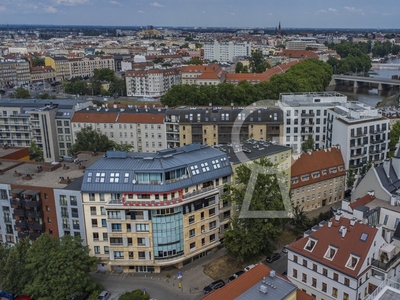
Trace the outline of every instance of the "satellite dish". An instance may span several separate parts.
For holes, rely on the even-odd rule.
[[[132,181],[132,184],[136,184],[136,180],[134,178]]]

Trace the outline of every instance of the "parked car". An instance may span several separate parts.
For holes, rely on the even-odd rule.
[[[281,254],[279,253],[274,253],[272,254],[268,256],[267,255],[266,261],[270,263],[271,263],[279,259],[280,257],[281,259]]]
[[[230,277],[229,276],[228,282],[230,282],[237,278],[241,275],[245,273],[245,271],[243,270],[241,270],[235,273]]]
[[[98,296],[96,300],[106,300],[110,298],[110,292],[106,291],[102,291],[99,296]]]
[[[225,284],[225,282],[221,279],[216,281],[215,281],[210,284],[203,289],[203,293],[206,294],[207,294],[212,291],[220,288],[224,286]]]
[[[90,294],[91,293],[87,292],[83,294],[82,295],[74,296],[70,299],[73,300],[87,300],[85,299],[89,298]]]
[[[255,267],[255,264],[252,264],[244,268],[245,273],[246,272]]]

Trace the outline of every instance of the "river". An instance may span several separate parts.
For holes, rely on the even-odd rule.
[[[371,106],[375,107],[378,102],[385,98],[398,92],[391,89],[387,89],[382,91],[378,91],[377,88],[359,87],[355,89],[351,86],[337,85],[334,90],[347,96],[349,101],[359,101]],[[400,70],[390,70],[385,69],[381,70],[370,70],[370,77],[379,78],[390,78],[394,75],[400,75]],[[395,64],[400,64],[400,59],[388,60],[388,64],[392,63]]]

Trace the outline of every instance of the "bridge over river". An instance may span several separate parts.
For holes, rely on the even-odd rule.
[[[369,77],[358,76],[344,75],[340,75],[336,74],[332,76],[331,85],[339,85],[344,84],[351,85],[355,88],[362,86],[377,87],[378,90],[393,88],[399,89],[400,85],[400,80],[398,79],[377,78]]]

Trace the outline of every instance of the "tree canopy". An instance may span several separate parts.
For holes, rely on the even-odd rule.
[[[396,147],[397,143],[399,143],[400,133],[400,121],[397,121],[392,127],[390,131],[389,151],[389,157],[393,157],[395,153],[394,154]]]
[[[15,91],[10,97],[18,99],[27,99],[31,98],[29,91],[21,87],[20,87],[15,90]]]
[[[242,81],[237,85],[229,83],[222,83],[218,85],[207,86],[203,85],[175,85],[170,88],[166,94],[161,97],[161,103],[168,106],[189,105],[197,106],[213,104],[216,105],[229,105],[233,103],[236,105],[247,105],[260,100],[269,99],[279,99],[279,94],[287,92],[322,92],[329,83],[332,75],[332,67],[327,63],[314,59],[308,59],[293,66],[285,73],[275,75],[267,82],[262,82],[254,85],[246,81]]]
[[[224,233],[224,244],[229,254],[233,256],[240,262],[248,261],[255,257],[263,254],[272,253],[275,249],[275,242],[279,236],[282,230],[284,220],[280,218],[262,219],[264,218],[240,218],[237,216],[233,216],[230,221],[230,230]],[[281,211],[285,210],[277,177],[273,175],[265,174],[258,174],[255,184],[255,188],[252,192],[251,201],[248,211]],[[228,191],[223,196],[223,201],[227,201],[237,205],[238,210],[242,209],[247,191],[247,186],[250,180],[252,169],[244,165],[240,165],[236,170],[238,182],[238,186],[230,185],[226,186]],[[255,161],[255,165],[267,168],[273,168],[273,164],[263,157],[259,162]]]
[[[80,130],[77,134],[76,141],[69,150],[69,155],[80,151],[105,152],[112,149],[129,151],[132,147],[129,145],[120,145],[115,142],[111,140],[105,135],[97,132],[90,127],[85,127]]]
[[[315,149],[315,143],[313,138],[311,134],[310,134],[306,137],[308,138],[304,140],[301,145],[301,149],[302,153],[307,153],[309,151],[314,151]]]
[[[31,141],[30,146],[28,150],[29,152],[29,156],[31,160],[35,160],[37,162],[42,162],[44,161],[44,157],[43,150],[33,141]]]
[[[49,300],[56,299],[62,299],[69,300],[71,295],[75,295],[80,294],[98,289],[98,286],[91,280],[90,273],[98,263],[98,259],[89,255],[89,248],[86,246],[82,246],[80,237],[64,236],[60,238],[51,236],[47,234],[43,234],[31,244],[28,238],[22,239],[11,248],[6,244],[0,244],[0,252],[1,256],[0,265],[0,280],[3,289],[16,294],[24,294],[29,295],[35,299]]]

